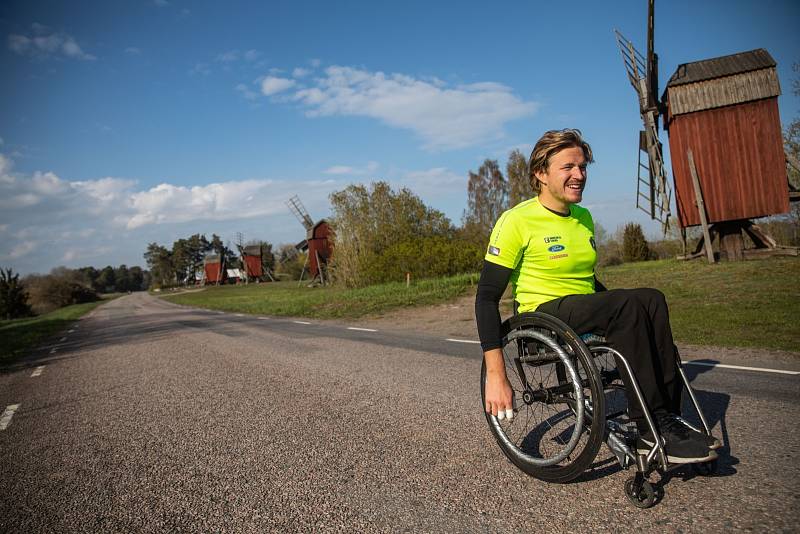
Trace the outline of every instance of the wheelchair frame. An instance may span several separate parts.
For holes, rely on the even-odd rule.
[[[625,495],[638,508],[652,507],[659,497],[649,478],[655,470],[661,474],[686,464],[670,464],[664,449],[664,441],[646,404],[638,382],[627,359],[615,349],[605,344],[605,339],[592,333],[580,337],[566,324],[554,317],[540,312],[531,312],[514,316],[503,323],[503,353],[506,360],[506,346],[513,343],[513,362],[506,361],[507,373],[515,373],[520,382],[522,400],[529,408],[535,404],[554,405],[565,404],[566,412],[556,412],[541,425],[543,432],[554,434],[548,439],[560,442],[561,448],[557,453],[546,458],[538,458],[539,444],[526,443],[535,429],[524,434],[519,445],[509,438],[507,430],[494,415],[485,413],[488,424],[503,452],[517,467],[534,477],[551,482],[568,482],[580,476],[596,456],[603,440],[613,453],[621,467],[627,471],[634,464],[637,472],[625,482]],[[605,393],[615,389],[624,389],[618,362],[622,362],[631,388],[655,439],[647,454],[640,454],[631,445],[636,439],[616,418],[625,413],[606,414]],[[677,365],[681,378],[702,425],[697,431],[710,436],[710,428],[676,353]],[[553,382],[552,371],[545,380],[531,386],[526,370],[551,365],[555,367],[557,383]],[[710,475],[716,472],[717,463],[715,458],[707,462],[690,464],[699,475]],[[596,366],[596,359],[607,355],[614,357],[616,370],[601,373]],[[486,369],[484,361],[481,373],[481,396],[483,402]],[[585,443],[582,449],[572,458],[583,436]],[[573,416],[575,423],[564,422]],[[562,438],[563,434],[569,434],[569,440]]]

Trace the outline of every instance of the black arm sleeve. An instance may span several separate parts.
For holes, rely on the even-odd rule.
[[[594,281],[595,287],[595,291],[598,292],[607,291],[607,289],[599,280],[595,274]]]
[[[499,310],[499,301],[508,284],[512,273],[512,269],[501,266],[485,260],[478,285],[475,306],[475,310],[477,325],[481,346],[484,351],[502,347],[500,330],[501,322]]]

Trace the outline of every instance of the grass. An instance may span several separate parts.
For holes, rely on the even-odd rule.
[[[478,275],[466,275],[415,281],[407,288],[405,283],[390,283],[355,289],[331,287],[316,288],[298,287],[297,282],[283,282],[229,286],[212,286],[203,291],[162,296],[169,301],[192,306],[260,315],[290,316],[329,319],[334,318],[354,318],[381,313],[393,308],[431,304],[445,302],[464,294],[467,289],[477,283]]]
[[[656,287],[664,292],[670,306],[672,328],[676,342],[703,345],[753,347],[800,351],[800,257],[784,257],[710,265],[700,260],[689,262],[670,260],[625,264],[599,270],[598,276],[608,288]],[[417,281],[407,288],[404,283],[384,284],[361,289],[315,288],[298,287],[296,282],[282,282],[256,285],[211,287],[203,291],[163,296],[168,300],[185,305],[252,314],[317,318],[354,318],[382,313],[394,308],[446,302],[473,290],[478,276],[474,274],[447,278]]]
[[[0,321],[0,364],[8,364],[47,338],[65,329],[73,322],[107,300],[107,299],[95,302],[72,305],[35,317]]]
[[[800,351],[800,257],[782,257],[739,262],[724,262],[711,265],[701,260],[689,262],[670,260],[627,264],[606,268],[598,273],[598,277],[608,288],[656,287],[667,296],[674,338],[679,342],[701,345],[755,347]]]

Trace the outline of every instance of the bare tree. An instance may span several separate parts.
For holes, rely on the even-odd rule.
[[[479,169],[477,173],[469,172],[468,185],[468,205],[463,216],[464,233],[468,236],[471,241],[483,244],[487,241],[493,225],[502,213],[508,207],[509,185],[503,176],[496,160],[486,159]]]
[[[506,166],[509,189],[509,207],[515,206],[521,202],[532,198],[534,194],[529,178],[527,160],[523,154],[517,148],[509,154],[509,158]]]

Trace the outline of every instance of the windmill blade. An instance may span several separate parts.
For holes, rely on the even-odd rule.
[[[310,216],[297,195],[295,195],[288,200],[286,204],[302,225],[308,230],[312,229],[314,225],[313,220]]]
[[[637,207],[650,214],[651,218],[662,223],[664,234],[668,231],[672,192],[668,184],[663,155],[658,136],[658,127],[659,107],[656,94],[657,86],[656,72],[657,57],[652,48],[652,11],[648,26],[648,57],[644,57],[619,31],[615,30],[617,42],[622,55],[628,78],[638,97],[639,109],[645,130],[640,135],[639,170],[637,174]],[[642,153],[647,153],[647,165],[641,164]],[[647,170],[646,179],[641,178],[643,169]]]

